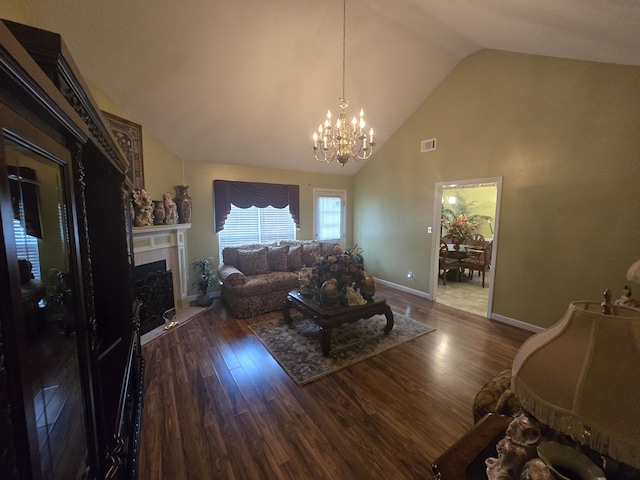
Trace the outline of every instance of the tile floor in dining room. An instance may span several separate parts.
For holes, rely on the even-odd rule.
[[[478,273],[474,272],[474,276],[472,280],[467,280],[460,282],[447,280],[447,285],[442,285],[442,280],[438,279],[438,284],[436,292],[436,302],[482,316],[486,318],[487,314],[490,276],[490,271],[487,271],[485,277],[485,288],[482,287],[482,277],[478,277]]]

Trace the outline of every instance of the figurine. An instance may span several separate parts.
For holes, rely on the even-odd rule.
[[[520,476],[520,480],[554,480],[554,478],[551,473],[551,472],[544,462],[538,458],[536,458],[527,462],[524,467]]]
[[[144,189],[133,189],[132,192],[134,211],[134,226],[139,227],[153,226],[154,222],[153,207],[153,203]]]
[[[348,286],[346,289],[347,304],[350,306],[361,305],[368,303],[360,294],[356,292],[352,286]]]
[[[168,192],[163,195],[163,200],[165,212],[165,224],[170,225],[176,224],[178,221],[178,217],[177,206],[173,198],[173,193]]]
[[[630,287],[625,285],[625,286],[619,298],[615,300],[614,305],[620,305],[632,307],[640,307],[640,300],[634,299]]]
[[[536,448],[540,441],[541,435],[541,430],[538,422],[530,418],[522,412],[519,415],[515,416],[508,426],[505,437],[499,441],[496,447],[498,454],[498,458],[489,458],[485,460],[486,468],[486,473],[489,480],[518,480],[526,463],[537,456]]]

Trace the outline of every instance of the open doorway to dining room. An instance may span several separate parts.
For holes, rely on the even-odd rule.
[[[488,318],[491,316],[497,253],[500,203],[502,184],[502,177],[488,178],[436,183],[434,194],[434,218],[432,230],[430,298],[437,302]],[[441,237],[447,245],[448,255],[459,260],[449,272],[445,272],[446,282],[441,278],[440,259]],[[479,255],[487,260],[483,287],[482,274],[477,270],[471,270],[467,268],[470,257]],[[468,238],[472,235],[481,242],[471,247]]]

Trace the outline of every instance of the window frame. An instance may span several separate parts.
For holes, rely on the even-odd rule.
[[[313,188],[313,219],[313,238],[316,240],[320,240],[320,199],[324,197],[338,197],[341,201],[340,224],[340,234],[339,238],[335,238],[322,239],[322,241],[334,241],[339,244],[343,250],[346,248],[346,222],[347,200],[347,191],[342,189]]]

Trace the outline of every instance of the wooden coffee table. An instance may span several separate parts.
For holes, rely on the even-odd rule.
[[[290,313],[292,307],[304,314],[320,327],[322,349],[324,355],[328,356],[330,349],[332,329],[347,323],[353,323],[361,319],[367,319],[377,314],[385,315],[387,321],[383,331],[388,334],[394,326],[394,318],[391,309],[386,302],[385,298],[374,297],[365,304],[361,305],[332,308],[326,308],[317,304],[310,299],[304,297],[296,290],[289,293],[283,305],[283,315],[288,324],[292,324]]]

